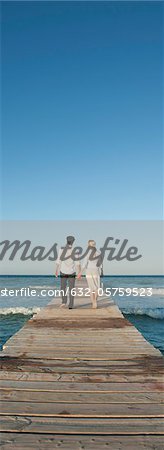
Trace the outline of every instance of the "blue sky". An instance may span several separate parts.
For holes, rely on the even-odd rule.
[[[2,164],[3,171],[2,186],[3,199],[2,210],[2,219],[160,219],[162,215],[162,43],[163,36],[162,11],[162,2],[19,2],[3,2],[2,7]]]

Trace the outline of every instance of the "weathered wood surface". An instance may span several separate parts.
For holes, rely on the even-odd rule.
[[[135,435],[135,437],[130,435],[122,436],[112,436],[108,435],[104,436],[86,435],[74,435],[46,434],[46,435],[37,433],[33,434],[28,434],[24,432],[23,434],[19,433],[2,433],[1,437],[2,443],[1,450],[17,449],[22,450],[32,449],[33,450],[43,450],[48,449],[53,450],[57,448],[60,449],[83,450],[81,449],[94,450],[107,450],[108,448],[114,450],[147,450],[145,449],[154,450],[163,450],[163,436],[143,435]],[[135,444],[133,443],[135,438]]]
[[[25,324],[23,328],[7,341],[1,354],[0,388],[1,396],[1,449],[52,449],[57,448],[74,450],[87,449],[101,450],[110,447],[114,450],[126,449],[133,450],[135,438],[135,449],[154,449],[161,450],[163,446],[164,425],[163,421],[164,411],[164,398],[162,394],[164,360],[160,352],[147,342],[134,326],[127,321],[112,300],[105,297],[99,299],[97,311],[92,309],[88,298],[75,298],[75,306],[73,310],[59,309],[60,299],[55,299]],[[85,287],[85,280],[81,280],[79,285]]]

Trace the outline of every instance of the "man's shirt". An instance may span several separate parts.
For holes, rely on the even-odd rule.
[[[73,249],[73,247],[67,247],[67,250],[65,250],[66,248],[65,246],[64,250],[62,247],[59,251],[57,261],[57,267],[59,271],[65,274],[72,274],[78,272],[80,269],[80,261],[74,261],[71,256]],[[63,252],[64,254],[64,255],[62,259],[61,258]],[[67,258],[69,259],[66,259]],[[63,259],[65,260],[62,260]]]

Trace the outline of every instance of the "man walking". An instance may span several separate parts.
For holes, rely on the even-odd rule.
[[[57,261],[56,272],[56,277],[58,276],[59,270],[60,272],[61,285],[62,295],[62,303],[60,307],[66,307],[67,301],[67,285],[69,288],[69,304],[67,308],[72,309],[74,304],[74,297],[72,294],[72,290],[75,286],[75,282],[76,272],[80,273],[80,263],[73,260],[71,256],[73,248],[73,244],[75,240],[76,239],[72,236],[68,236],[67,238],[67,242],[65,247],[60,249],[59,252]]]

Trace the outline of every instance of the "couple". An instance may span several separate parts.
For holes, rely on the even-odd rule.
[[[85,270],[86,276],[93,308],[97,308],[97,304],[98,290],[100,286],[100,276],[102,268],[102,264],[98,268],[97,263],[97,259],[93,259],[100,255],[96,248],[96,244],[94,240],[88,240],[88,250],[86,258],[83,259],[81,265],[79,261],[74,261],[71,256],[73,250],[73,246],[75,239],[73,236],[68,236],[66,245],[64,249],[62,247],[59,251],[57,262],[56,271],[56,278],[60,270],[61,286],[61,290],[63,291],[61,308],[67,307],[67,297],[66,293],[67,287],[67,281],[69,288],[69,303],[68,308],[72,310],[74,303],[74,297],[71,292],[75,285],[75,281],[76,275],[79,280]],[[62,252],[67,259],[63,260],[61,258]],[[94,253],[94,257],[90,256]]]

